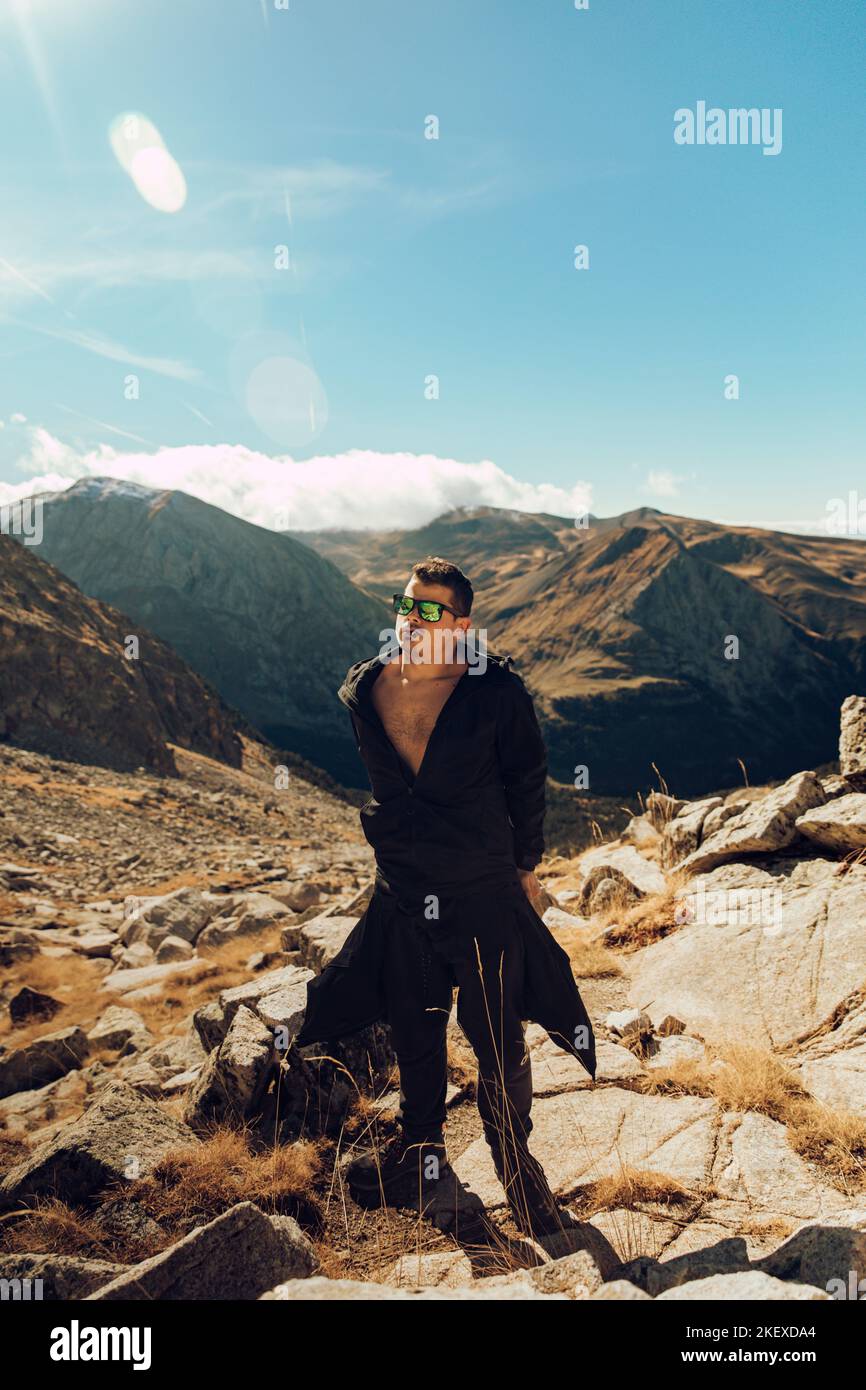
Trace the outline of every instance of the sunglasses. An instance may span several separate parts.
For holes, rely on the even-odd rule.
[[[401,594],[393,594],[393,611],[400,616],[408,616],[417,605],[418,614],[424,622],[437,622],[441,619],[443,611],[447,611],[456,617],[464,616],[442,602],[422,599],[418,600],[409,596]]]

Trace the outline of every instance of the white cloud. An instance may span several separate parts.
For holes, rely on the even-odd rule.
[[[268,529],[373,528],[413,528],[455,507],[488,505],[572,517],[591,507],[591,486],[579,480],[570,488],[525,482],[509,474],[489,460],[472,463],[426,455],[353,450],[334,456],[325,455],[297,462],[289,456],[270,456],[239,445],[196,445],[159,448],[155,453],[133,452],[106,445],[84,453],[37,427],[32,434],[31,449],[17,466],[30,475],[25,483],[0,485],[0,502],[16,500],[33,492],[61,490],[80,478],[106,475],[156,488],[181,490]]]

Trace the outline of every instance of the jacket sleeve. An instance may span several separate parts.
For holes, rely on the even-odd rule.
[[[520,870],[532,870],[541,862],[544,850],[543,826],[545,810],[545,788],[547,769],[546,751],[531,697],[522,680],[515,672],[509,672],[510,678],[502,692],[497,726],[496,745],[509,814],[514,832],[515,863]]]

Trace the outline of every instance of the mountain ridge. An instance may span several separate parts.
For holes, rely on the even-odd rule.
[[[537,700],[555,777],[569,783],[580,765],[589,766],[591,787],[607,794],[630,794],[655,782],[655,767],[685,795],[738,781],[742,759],[750,776],[761,781],[784,776],[805,760],[823,764],[833,758],[838,706],[847,693],[866,684],[866,547],[858,538],[818,537],[719,524],[639,507],[612,518],[589,518],[586,528],[558,519],[486,508],[454,511],[415,531],[342,534],[336,546],[325,533],[308,534],[305,542],[349,566],[348,574],[380,596],[405,582],[411,563],[423,557],[430,536],[446,542],[437,552],[461,565],[476,585],[475,622],[494,631],[496,647],[510,651]],[[730,638],[737,638],[737,656],[724,656]]]
[[[235,768],[242,764],[242,744],[233,711],[165,644],[148,632],[139,633],[139,657],[130,659],[123,654],[130,627],[125,615],[82,593],[75,584],[25,546],[0,535],[0,636],[4,658],[0,666],[0,737],[12,743],[121,769],[141,766],[164,775],[176,772],[170,743],[213,757]]]
[[[108,478],[87,478],[62,492],[41,494],[43,530],[40,553],[91,596],[115,606],[169,644],[272,743],[297,753],[352,786],[361,779],[354,739],[335,691],[359,650],[375,643],[389,616],[381,603],[346,579],[336,565],[288,537],[241,519],[178,489],[153,489]]]

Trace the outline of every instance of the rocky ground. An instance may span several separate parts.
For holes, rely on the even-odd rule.
[[[278,790],[262,747],[247,743],[242,771],[175,748],[179,779],[98,770],[0,746],[0,1039],[0,1277],[42,1278],[45,1298],[818,1299],[850,1296],[850,1272],[866,1268],[866,699],[851,698],[843,708],[839,772],[803,772],[774,788],[748,788],[693,803],[656,793],[616,840],[544,865],[545,920],[569,954],[596,1033],[599,1066],[595,1082],[534,1023],[526,1027],[535,1087],[531,1144],[561,1201],[563,1231],[535,1242],[515,1228],[485,1145],[474,1102],[472,1054],[451,1017],[448,1152],[461,1181],[488,1214],[444,1230],[409,1208],[363,1211],[353,1203],[342,1177],[349,1157],[392,1133],[397,1078],[387,1030],[379,1024],[327,1050],[294,1048],[309,979],[335,955],[366,903],[372,868],[354,808],[295,774]]]

